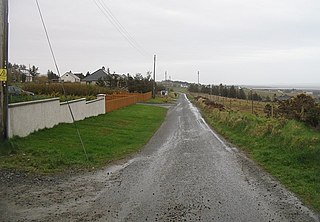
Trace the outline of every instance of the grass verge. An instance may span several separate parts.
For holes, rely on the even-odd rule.
[[[166,96],[162,97],[157,97],[150,99],[147,101],[146,101],[147,103],[156,104],[171,103],[175,102],[174,101],[174,99],[170,96]]]
[[[201,110],[205,118],[210,125],[228,140],[247,152],[250,157],[256,161],[290,190],[297,194],[302,200],[318,212],[320,212],[320,136],[319,132],[297,121],[281,119],[270,119],[253,115],[246,113],[231,111],[221,111],[214,109],[208,109],[202,104],[196,103]]]
[[[22,171],[38,173],[47,173],[60,172],[70,168],[73,169],[89,169],[93,167],[100,167],[112,161],[120,159],[130,154],[135,152],[145,145],[164,120],[166,113],[166,109],[157,107],[138,105],[133,105],[110,113],[76,122],[83,140],[90,161],[87,161],[75,128],[74,124],[60,124],[50,129],[41,130],[30,135],[24,138],[14,138],[5,143],[0,143],[0,168],[22,170]]]

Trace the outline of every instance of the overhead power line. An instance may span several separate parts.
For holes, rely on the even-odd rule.
[[[124,32],[131,40],[136,45],[145,53],[148,54],[142,46],[134,39],[126,29],[120,22],[113,13],[111,9],[106,4],[104,0],[99,0],[103,3],[103,7],[104,5],[106,9],[110,14],[111,16],[114,20]]]
[[[93,1],[98,8],[102,14],[114,27],[126,40],[128,43],[142,55],[148,57],[150,56],[148,54],[137,42],[129,33],[116,17],[112,12],[112,10],[106,4],[103,0],[93,0]]]
[[[38,9],[41,20],[45,33],[47,41],[49,45],[50,51],[53,58],[57,73],[58,73],[59,77],[61,77],[60,71],[58,66],[57,62],[53,49],[46,26],[44,20],[41,10],[38,0],[36,0],[36,4]],[[83,141],[78,127],[75,121],[74,115],[73,113],[69,102],[68,99],[66,101],[72,118],[74,126],[75,126],[78,136],[82,146],[84,152],[86,157],[87,161],[89,160],[88,157]],[[64,93],[65,98],[67,98],[66,96],[66,92],[63,83],[61,83],[62,88]]]

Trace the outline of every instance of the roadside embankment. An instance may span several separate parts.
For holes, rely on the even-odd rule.
[[[246,113],[214,108],[207,106],[199,100],[194,102],[202,112],[207,122],[218,132],[231,142],[246,152],[247,154],[292,191],[298,195],[304,202],[313,207],[316,211],[320,212],[320,132],[294,120],[267,118]]]

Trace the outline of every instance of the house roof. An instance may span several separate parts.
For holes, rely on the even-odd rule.
[[[61,80],[62,78],[69,75],[70,76],[74,78],[75,79],[81,80],[80,79],[79,77],[75,75],[70,71],[71,72],[67,72],[60,77]]]
[[[288,100],[292,98],[291,96],[286,95],[282,95],[276,98],[276,99],[280,101]]]
[[[107,76],[107,72],[103,69],[99,69],[90,75],[84,78],[83,81],[97,81],[101,78],[103,78]]]
[[[86,77],[82,74],[84,73],[75,73],[73,74],[81,79],[82,79]]]

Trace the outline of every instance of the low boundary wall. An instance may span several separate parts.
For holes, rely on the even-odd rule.
[[[120,109],[120,108],[128,106],[134,104],[138,102],[143,102],[150,99],[152,97],[152,93],[150,92],[146,93],[135,93],[121,94],[107,95],[106,97],[105,104],[105,108],[106,112],[110,112],[114,110]]]
[[[11,104],[9,104],[8,113],[8,134],[9,138],[16,136],[24,137],[35,131],[46,128],[51,128],[56,125],[60,123],[70,123],[73,121],[67,102],[60,103],[59,98],[52,98],[54,99],[49,99],[26,102]],[[70,106],[76,121],[84,119],[88,117],[95,116],[106,113],[105,104],[105,94],[99,94],[95,100],[90,101],[86,101],[86,98],[75,100],[69,101]]]
[[[137,93],[117,94],[111,95],[99,94],[96,100],[88,101],[84,98],[61,103],[58,97],[56,98],[26,102],[11,104],[9,104],[8,111],[8,134],[9,138],[16,136],[23,137],[27,136],[31,133],[44,128],[51,128],[60,123],[72,123],[72,117],[68,106],[68,102],[76,121],[84,119],[88,117],[95,116],[109,112],[140,102],[146,101],[152,97],[152,92],[146,93]]]

